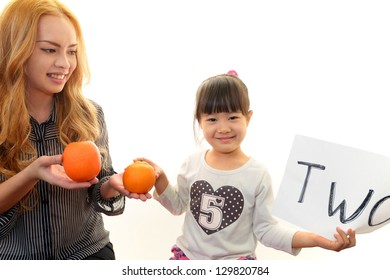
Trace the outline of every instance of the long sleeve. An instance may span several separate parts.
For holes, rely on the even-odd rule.
[[[6,212],[0,215],[0,240],[4,238],[11,231],[15,224],[17,219],[17,211],[18,207],[16,206],[15,206]]]
[[[169,186],[159,197],[155,192],[154,197],[167,209],[173,214],[178,215],[185,212],[184,222],[181,235],[176,239],[176,245],[186,254],[189,259],[237,259],[243,256],[256,256],[255,250],[258,242],[270,247],[296,255],[300,250],[292,250],[292,238],[296,231],[281,224],[271,214],[273,199],[272,187],[270,175],[265,167],[254,159],[250,159],[239,168],[231,170],[218,170],[208,165],[204,159],[206,151],[200,151],[189,156],[183,165],[178,176],[177,186]]]
[[[174,215],[180,215],[186,211],[189,201],[189,186],[187,181],[186,183],[186,177],[184,176],[186,172],[187,168],[187,160],[182,166],[179,173],[177,177],[177,184],[174,186],[170,184],[168,186],[163,193],[159,196],[155,190],[152,196],[162,205],[170,212]]]
[[[296,231],[295,229],[283,226],[272,216],[271,211],[274,199],[271,183],[271,179],[268,172],[264,172],[264,175],[261,181],[261,185],[255,199],[256,210],[254,211],[253,218],[253,229],[257,239],[264,245],[276,249],[284,251],[293,255],[297,255],[300,250],[292,250],[292,238]]]
[[[122,194],[110,199],[103,199],[100,194],[100,189],[103,183],[108,180],[111,175],[116,174],[112,166],[112,162],[109,151],[109,143],[108,132],[105,120],[104,113],[101,107],[97,104],[93,102],[97,108],[98,118],[101,130],[100,137],[97,142],[97,145],[105,148],[106,154],[106,159],[107,163],[103,164],[101,172],[98,176],[100,182],[92,187],[91,196],[91,201],[93,204],[95,210],[110,216],[122,214],[124,212],[125,204],[125,198]]]

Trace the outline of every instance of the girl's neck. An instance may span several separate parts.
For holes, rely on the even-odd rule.
[[[240,149],[227,153],[216,151],[215,149],[211,149],[206,153],[205,158],[206,163],[213,168],[220,170],[233,170],[238,168],[244,165],[249,159],[249,157]]]

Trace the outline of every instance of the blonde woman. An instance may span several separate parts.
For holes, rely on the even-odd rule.
[[[56,0],[17,0],[9,3],[4,9],[0,17],[0,230],[0,259],[115,259],[113,247],[109,239],[109,232],[105,229],[101,213],[112,215],[121,214],[124,210],[126,196],[146,200],[147,196],[131,194],[124,190],[121,175],[114,172],[109,154],[108,137],[102,107],[82,96],[82,86],[89,76],[89,72],[81,28],[76,18],[69,9]],[[63,148],[71,141],[93,140],[100,149],[103,160],[102,168],[97,177],[88,182],[79,183],[71,180],[65,173],[61,164]]]

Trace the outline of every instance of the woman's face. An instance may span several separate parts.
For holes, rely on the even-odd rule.
[[[39,20],[35,47],[31,56],[26,63],[25,71],[27,79],[27,92],[30,97],[38,97],[44,95],[52,95],[62,91],[66,83],[73,72],[77,65],[77,60],[76,56],[77,48],[77,38],[75,30],[70,21],[65,17],[49,15],[44,15]]]

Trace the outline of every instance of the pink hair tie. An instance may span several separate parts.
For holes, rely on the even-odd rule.
[[[232,75],[238,77],[238,75],[236,71],[234,70],[230,70],[226,73],[229,75]]]

